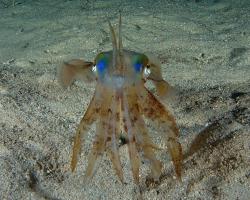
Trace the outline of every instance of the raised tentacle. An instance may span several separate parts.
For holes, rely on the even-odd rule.
[[[122,23],[121,20],[121,12],[119,15],[119,20],[118,35],[118,49],[120,53],[121,53],[123,49],[122,38],[121,23]]]
[[[113,57],[112,62],[113,62],[112,64],[113,70],[115,70],[117,63],[117,47],[118,49],[117,45],[117,41],[116,37],[115,32],[110,22],[108,22],[109,24],[109,26],[111,34],[111,38],[113,50],[112,54],[113,52],[112,59]]]
[[[118,58],[117,62],[118,62],[116,67],[118,68],[117,70],[125,72],[124,71],[124,59],[123,50],[122,37],[121,20],[121,12],[119,15],[119,19],[118,34]]]
[[[91,62],[89,62],[82,60],[78,59],[74,59],[67,62],[64,62],[64,64],[58,68],[58,79],[60,83],[63,87],[66,87],[72,84],[73,81],[77,79],[82,79],[87,82],[91,82],[91,81],[95,80],[95,76],[92,71],[92,66],[95,65]]]
[[[141,112],[147,117],[152,120],[154,120],[158,122],[160,127],[163,129],[163,135],[166,139],[168,150],[172,158],[173,163],[175,167],[175,171],[177,176],[180,180],[181,176],[182,158],[182,150],[181,145],[178,141],[179,132],[174,118],[169,111],[167,111],[163,104],[160,103],[154,96],[154,95],[143,86],[137,88],[138,95],[140,102]]]

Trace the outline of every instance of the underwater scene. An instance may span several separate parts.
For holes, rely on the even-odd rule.
[[[250,196],[250,0],[123,0],[0,0],[0,199],[7,200],[116,200],[120,199],[171,200],[248,200]]]

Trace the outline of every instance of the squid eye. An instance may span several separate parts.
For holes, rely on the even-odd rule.
[[[101,53],[97,56],[96,61],[96,70],[99,74],[103,74],[108,65],[108,57],[103,53]]]
[[[107,65],[107,64],[106,60],[103,59],[101,60],[96,64],[97,68],[98,71],[102,73],[105,69]]]
[[[143,67],[145,64],[146,59],[147,59],[145,55],[141,54],[137,55],[135,55],[132,61],[134,69],[136,72],[141,72]]]
[[[145,67],[143,73],[144,78],[148,78],[151,73],[151,71],[149,67]]]
[[[137,63],[134,64],[134,68],[136,72],[140,72],[142,67],[142,63],[137,62]]]
[[[92,72],[95,74],[97,74],[97,69],[96,65],[93,65],[92,68]]]
[[[134,69],[136,72],[140,72],[142,68],[143,64],[142,61],[141,56],[135,56],[133,59],[133,65]]]

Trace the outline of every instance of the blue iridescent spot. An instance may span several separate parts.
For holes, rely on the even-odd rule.
[[[108,59],[107,55],[103,54],[105,53],[100,53],[97,57],[96,62],[97,70],[99,75],[103,75],[105,71],[108,66]]]
[[[140,72],[141,71],[142,63],[138,62],[137,61],[134,65],[135,70],[136,72]]]
[[[141,72],[143,66],[144,60],[144,55],[142,54],[138,54],[140,55],[135,55],[132,60],[133,65],[135,72]]]
[[[102,59],[97,63],[97,66],[98,72],[103,73],[107,65],[107,64],[106,60]]]

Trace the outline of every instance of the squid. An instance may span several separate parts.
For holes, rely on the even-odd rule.
[[[120,181],[124,182],[122,167],[119,152],[119,140],[121,133],[125,134],[127,141],[128,152],[130,160],[132,174],[134,183],[139,185],[139,174],[141,161],[141,157],[149,161],[151,171],[149,175],[153,180],[158,181],[162,171],[163,163],[156,158],[155,150],[161,150],[157,145],[153,143],[146,126],[145,121],[146,118],[157,125],[160,129],[159,133],[162,139],[165,143],[172,160],[177,178],[181,180],[182,156],[182,147],[178,140],[179,132],[176,122],[173,116],[167,109],[145,86],[146,81],[152,81],[159,97],[163,97],[167,95],[170,90],[170,85],[163,79],[160,65],[158,61],[154,58],[145,54],[129,50],[123,49],[121,30],[121,17],[120,15],[117,34],[109,21],[109,27],[111,34],[112,50],[101,52],[97,55],[93,62],[78,59],[74,59],[66,62],[60,67],[59,74],[59,81],[65,87],[71,85],[75,80],[80,78],[87,82],[96,81],[96,85],[94,95],[76,131],[73,147],[71,162],[71,170],[75,171],[86,133],[88,132],[92,124],[96,124],[96,135],[93,142],[93,146],[88,155],[88,163],[84,177],[88,180],[92,178],[95,172],[97,160],[106,152]]]

